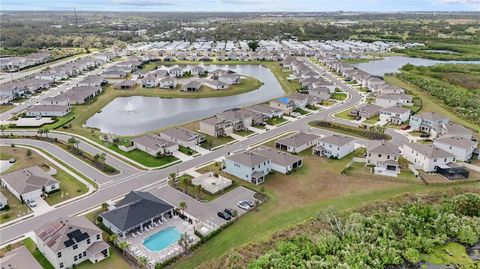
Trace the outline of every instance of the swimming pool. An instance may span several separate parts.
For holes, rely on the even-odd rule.
[[[177,228],[173,227],[169,227],[161,230],[145,239],[143,243],[146,248],[151,251],[160,251],[166,248],[175,243],[180,239],[181,235],[181,233]]]

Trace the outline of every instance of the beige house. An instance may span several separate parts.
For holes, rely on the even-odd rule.
[[[109,245],[102,240],[102,231],[83,216],[81,217],[74,217],[62,218],[46,223],[34,230],[35,238],[38,249],[56,269],[71,268],[87,260],[93,263],[97,263],[109,256]]]

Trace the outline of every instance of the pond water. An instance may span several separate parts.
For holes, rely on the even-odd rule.
[[[411,64],[419,66],[429,66],[442,63],[452,63],[456,64],[460,63],[475,64],[480,64],[480,61],[446,61],[417,58],[401,56],[394,56],[390,57],[386,57],[380,60],[375,60],[363,63],[353,64],[358,68],[372,75],[381,76],[385,75],[387,73],[393,73],[398,72],[401,67],[407,64]]]
[[[100,113],[97,113],[86,122],[86,126],[100,129],[103,133],[109,133],[126,136],[140,134],[146,132],[196,120],[211,116],[228,109],[256,104],[282,96],[284,92],[281,86],[271,71],[266,67],[259,65],[203,65],[203,67],[210,71],[217,69],[230,69],[242,75],[251,76],[264,83],[259,89],[238,95],[224,97],[202,98],[197,99],[183,98],[167,98],[135,96],[131,97],[119,97],[115,99],[102,109]]]

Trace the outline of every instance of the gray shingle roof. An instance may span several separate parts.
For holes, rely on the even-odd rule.
[[[400,150],[398,146],[390,142],[383,140],[378,140],[376,141],[371,141],[368,146],[367,151],[368,153],[383,154],[397,156],[401,155],[400,154]]]
[[[6,253],[4,257],[0,258],[1,269],[41,269],[43,268],[33,256],[28,249],[24,245],[17,248]]]
[[[235,162],[240,163],[246,166],[251,167],[261,164],[269,160],[271,160],[267,157],[256,153],[245,151],[239,153],[228,156],[225,158]]]
[[[21,169],[15,171],[1,176],[5,182],[7,182],[15,191],[21,195],[36,190],[41,189],[45,186],[47,186],[58,183],[58,181],[50,175],[45,172],[44,170],[37,166],[32,166],[32,167]]]
[[[317,135],[300,132],[300,133],[293,135],[289,137],[280,139],[275,142],[277,143],[293,147],[296,147],[304,145],[308,143],[316,140],[320,138],[321,137]]]
[[[446,158],[455,157],[454,155],[444,150],[443,150],[432,144],[409,143],[408,143],[406,145],[421,154],[428,158]]]
[[[333,134],[335,135],[326,136],[319,139],[319,142],[323,142],[334,145],[341,146],[345,145],[355,140],[355,139],[350,137]]]
[[[469,139],[466,139],[462,137],[439,137],[441,138],[437,138],[434,142],[436,143],[440,143],[448,145],[451,145],[460,148],[467,149],[473,146],[477,145],[477,142],[473,141]]]
[[[169,211],[174,208],[172,205],[148,192],[131,191],[118,203],[116,208],[102,214],[101,217],[105,219],[119,229],[123,231],[126,231],[135,227],[150,219],[151,219]]]
[[[303,159],[297,156],[283,152],[283,151],[278,150],[263,146],[261,146],[252,150],[253,152],[264,156],[268,158],[273,162],[271,163],[277,164],[283,166],[288,166],[303,160]]]

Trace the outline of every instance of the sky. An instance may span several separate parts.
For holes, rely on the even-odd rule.
[[[77,10],[94,11],[181,11],[196,12],[205,11],[218,12],[225,11],[246,12],[250,11],[273,12],[291,11],[292,12],[307,12],[336,11],[340,10],[347,11],[375,11],[379,12],[402,11],[480,11],[480,0],[62,0],[0,0],[0,10],[73,10],[74,6]]]

